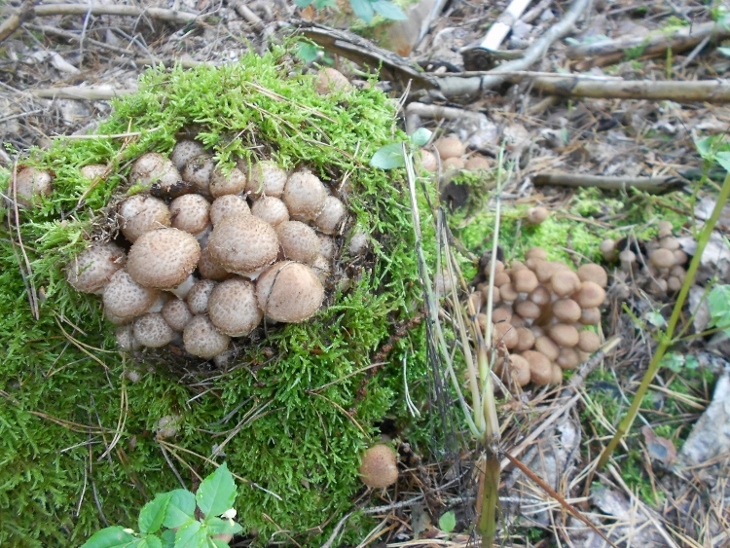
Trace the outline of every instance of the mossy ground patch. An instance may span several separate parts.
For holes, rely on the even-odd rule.
[[[0,411],[2,468],[0,472],[0,542],[38,546],[77,544],[106,522],[133,526],[138,509],[156,493],[179,487],[172,464],[188,487],[213,470],[206,460],[225,461],[241,483],[237,507],[240,522],[263,542],[288,535],[313,546],[350,506],[353,495],[362,487],[356,474],[361,450],[377,435],[377,424],[387,414],[405,414],[401,363],[405,352],[409,378],[423,378],[427,364],[421,330],[416,327],[395,345],[385,364],[373,374],[371,359],[392,335],[395,322],[406,323],[417,315],[420,293],[404,174],[374,170],[367,165],[375,150],[396,138],[393,103],[375,89],[323,97],[315,92],[314,77],[299,74],[284,49],[259,57],[252,55],[227,66],[151,70],[141,78],[138,92],[115,102],[113,115],[89,138],[56,140],[48,150],[31,150],[25,163],[54,170],[54,192],[38,209],[21,212],[17,228],[9,211],[4,213],[0,253],[5,266],[0,273],[0,332],[6,344],[0,352]],[[347,182],[353,224],[366,232],[371,244],[366,258],[351,258],[350,271],[358,275],[349,290],[334,295],[312,322],[273,330],[249,344],[228,370],[189,375],[160,366],[152,354],[137,361],[116,351],[112,325],[103,320],[98,297],[77,294],[65,281],[63,267],[105,224],[106,207],[126,186],[125,177],[133,160],[145,151],[170,152],[178,136],[192,129],[222,164],[232,166],[236,157],[273,159],[288,169],[305,165],[328,183]],[[110,177],[90,189],[90,181],[79,176],[78,169],[93,162],[113,166]],[[160,417],[180,415],[179,432],[174,439],[157,440],[153,429]],[[40,319],[34,320],[28,298],[31,289],[41,296]],[[130,367],[143,370],[139,383],[130,383],[123,374]],[[11,173],[0,171],[0,189],[7,190]]]

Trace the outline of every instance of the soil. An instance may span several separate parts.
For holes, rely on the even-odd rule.
[[[347,5],[316,11],[284,1],[177,0],[147,3],[147,12],[132,2],[99,2],[100,12],[76,11],[71,2],[40,3],[49,10],[33,16],[26,2],[11,1],[0,9],[4,26],[13,14],[25,14],[14,33],[0,35],[0,166],[9,169],[30,146],[44,147],[57,136],[91,132],[110,111],[109,98],[133,91],[145,66],[231,62],[247,49],[262,50],[313,24],[334,26],[329,37],[358,30],[364,54],[330,56],[335,65],[362,86],[367,72],[362,60],[386,60],[378,86],[404,103],[404,122],[410,132],[419,127],[457,136],[468,146],[467,156],[482,155],[495,167],[512,166],[502,196],[510,205],[539,204],[558,212],[582,191],[569,186],[535,184],[548,173],[610,177],[621,191],[607,191],[604,199],[647,204],[656,214],[649,227],[666,210],[686,222],[677,234],[691,258],[696,220],[708,219],[724,172],[699,156],[697,144],[703,138],[725,134],[730,126],[730,110],[720,102],[619,97],[607,91],[602,98],[561,97],[540,91],[535,75],[513,74],[495,85],[448,95],[439,85],[404,87],[406,70],[422,71],[437,84],[450,75],[465,79],[495,60],[473,52],[465,67],[464,48],[479,44],[491,24],[507,10],[507,2],[423,2],[411,10],[411,25],[366,27],[349,13]],[[565,510],[569,503],[617,546],[730,546],[730,465],[727,338],[695,336],[708,328],[706,312],[683,313],[687,337],[673,347],[674,354],[692,356],[696,370],[662,368],[653,383],[649,398],[626,443],[602,471],[596,471],[596,459],[628,407],[654,352],[656,328],[666,323],[677,292],[653,292],[614,263],[606,263],[611,275],[602,333],[622,338],[615,348],[588,364],[565,390],[534,389],[500,400],[501,449],[517,458],[560,495],[560,500],[507,460],[503,460],[501,489],[503,513],[498,535],[504,545],[604,546],[599,534]],[[566,37],[552,41],[546,54],[522,70],[551,75],[580,74],[598,81],[689,82],[722,78],[730,62],[721,42],[711,38],[649,56],[642,48],[621,49],[618,57],[596,51],[575,57],[575,47],[605,40],[641,39],[711,23],[724,6],[687,0],[636,2],[621,0],[588,4]],[[403,488],[373,498],[366,510],[382,523],[361,545],[404,546],[465,546],[474,540],[475,469],[481,454],[470,442],[448,456],[418,455],[403,440],[399,446]],[[499,48],[498,60],[530,47],[559,23],[571,9],[569,2],[533,1]],[[729,283],[730,261],[726,239],[730,216],[724,214],[717,225],[712,256],[704,257],[689,303],[697,303],[714,284]],[[608,206],[587,216],[588,221],[609,231],[630,222]],[[647,195],[636,196],[629,188],[641,177],[656,182]],[[470,202],[462,186],[451,197],[456,206]],[[119,15],[108,8],[123,5],[138,9],[133,15]],[[652,312],[655,326],[636,321]],[[475,258],[486,249],[468,249]],[[429,18],[430,5],[442,7]],[[629,238],[624,245],[641,247]],[[387,47],[403,55],[394,58]]]

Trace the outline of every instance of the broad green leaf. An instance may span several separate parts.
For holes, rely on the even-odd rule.
[[[139,539],[129,532],[129,530],[119,526],[112,526],[98,531],[93,535],[83,544],[81,548],[120,548],[133,546]]]
[[[323,9],[327,7],[333,7],[337,5],[335,1],[333,0],[314,0],[314,4],[315,8],[319,10]]]
[[[715,157],[718,164],[724,169],[730,173],[730,152],[726,151],[721,151],[716,153]]]
[[[304,8],[310,5],[311,4],[313,0],[295,0],[295,5],[300,8]]]
[[[175,539],[176,531],[172,529],[167,529],[162,533],[161,538],[163,548],[174,548],[175,544]]]
[[[373,18],[375,13],[372,4],[370,0],[350,0],[351,7],[356,16],[363,20],[367,23],[371,22]]]
[[[372,8],[378,13],[388,19],[398,21],[403,20],[407,20],[408,18],[401,8],[393,2],[388,0],[374,0],[372,3]]]
[[[229,544],[220,539],[210,539],[210,540],[215,548],[228,548]]]
[[[403,156],[402,143],[390,143],[380,148],[373,156],[370,162],[371,167],[379,168],[385,170],[393,169],[404,166],[404,160]]]
[[[310,63],[317,59],[320,49],[320,48],[316,45],[309,42],[301,41],[296,43],[296,55],[305,63]]]
[[[723,328],[725,331],[730,333],[730,304],[730,285],[723,284],[715,286],[710,292],[707,298],[711,321],[710,322],[711,327]]]
[[[160,538],[155,535],[148,535],[142,539],[140,539],[140,543],[138,544],[138,548],[163,548],[163,544]]]
[[[700,139],[696,139],[694,144],[698,151],[698,152],[703,159],[708,159],[712,151],[713,141],[710,137]]]
[[[439,519],[439,529],[445,533],[450,533],[455,529],[456,523],[456,519],[454,511],[446,511]]]
[[[157,532],[163,524],[171,497],[171,492],[158,495],[144,506],[140,512],[138,523],[139,529],[141,534],[148,534]]]
[[[428,143],[431,138],[432,132],[426,128],[421,127],[412,134],[410,138],[412,143],[416,146],[421,147]]]
[[[206,531],[198,521],[192,521],[179,528],[175,536],[175,548],[191,548],[204,547],[208,536]]]
[[[170,492],[170,499],[164,519],[163,523],[165,527],[172,528],[176,528],[188,523],[190,521],[195,519],[195,512],[196,502],[195,495],[189,491],[183,489],[179,489]]]
[[[216,471],[203,480],[195,494],[198,506],[206,517],[217,516],[233,507],[236,496],[236,487],[232,475],[224,462]]]
[[[232,520],[217,518],[219,517],[213,517],[205,520],[206,526],[211,534],[217,535],[218,534],[235,534],[240,532],[244,529],[240,525]]]

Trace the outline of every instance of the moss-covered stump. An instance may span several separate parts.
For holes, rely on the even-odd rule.
[[[141,77],[139,92],[115,102],[113,115],[89,138],[57,139],[49,150],[31,150],[21,163],[53,171],[53,191],[34,208],[21,209],[17,225],[12,207],[2,211],[0,291],[0,462],[0,543],[16,546],[66,546],[79,543],[106,523],[134,527],[139,508],[156,494],[181,486],[191,488],[214,468],[209,463],[225,461],[239,480],[238,515],[243,526],[262,543],[292,537],[306,545],[318,545],[330,532],[362,486],[357,474],[361,450],[376,437],[385,414],[402,414],[402,357],[406,355],[409,377],[422,379],[426,362],[419,329],[394,338],[394,324],[405,325],[417,315],[419,294],[413,236],[403,174],[373,170],[367,164],[375,150],[394,139],[394,105],[375,89],[321,96],[316,93],[314,77],[300,74],[284,50],[261,57],[252,56],[220,68],[153,70]],[[348,288],[330,292],[321,311],[310,322],[258,329],[233,363],[220,370],[154,353],[130,356],[117,351],[113,326],[103,318],[99,296],[77,294],[65,281],[64,265],[104,231],[109,202],[128,190],[125,178],[134,159],[147,150],[169,154],[177,136],[191,128],[222,164],[233,165],[235,158],[272,158],[289,170],[304,165],[325,181],[346,182],[353,225],[369,237],[367,255],[345,258],[353,281]],[[80,167],[99,163],[111,166],[111,176],[97,185],[79,175]],[[175,417],[176,435],[165,438],[155,427],[162,417]],[[11,173],[0,171],[0,190],[10,196]],[[386,366],[373,368],[373,357],[382,356],[385,343],[390,351]],[[359,537],[356,516],[345,536]],[[338,242],[347,250],[350,230]]]

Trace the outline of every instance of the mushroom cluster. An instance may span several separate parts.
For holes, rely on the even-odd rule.
[[[625,281],[628,276],[632,277],[633,282],[654,295],[661,296],[679,291],[686,276],[685,266],[688,261],[688,255],[681,249],[679,240],[673,236],[673,228],[670,222],[661,220],[658,224],[658,233],[656,238],[646,242],[641,246],[632,244],[627,240],[618,243],[612,240],[604,240],[601,245],[601,250],[605,258],[610,261],[618,259],[620,263],[620,271],[616,274],[619,281]]]
[[[321,307],[325,294],[324,286],[332,271],[336,248],[334,237],[347,221],[347,207],[315,174],[303,169],[289,173],[272,161],[240,162],[230,171],[223,170],[199,142],[187,139],[178,141],[169,158],[159,153],[145,153],[132,164],[129,180],[140,192],[122,200],[115,209],[121,234],[117,242],[92,244],[67,266],[67,280],[79,292],[102,294],[105,317],[116,325],[119,348],[130,351],[143,347],[159,348],[181,340],[187,354],[204,359],[225,355],[233,338],[247,336],[263,321],[295,323],[307,320]]]
[[[560,384],[564,371],[575,368],[600,347],[601,341],[599,335],[589,327],[600,324],[600,307],[606,297],[607,274],[601,266],[594,264],[584,264],[575,271],[564,263],[547,260],[547,252],[541,248],[532,248],[527,251],[524,262],[512,261],[508,266],[497,260],[493,289],[488,283],[489,265],[485,267],[471,299],[483,330],[487,319],[485,310],[490,290],[492,294],[493,343],[504,356],[508,356],[508,372],[501,365],[506,360],[500,360],[497,373],[510,378],[517,384],[523,387],[531,382],[535,385]]]
[[[459,170],[464,169],[468,171],[475,171],[491,169],[494,163],[484,156],[479,154],[467,155],[466,145],[457,137],[453,136],[444,136],[435,141],[433,146],[434,152],[424,148],[420,152],[420,165],[428,171],[433,173],[437,172],[440,164],[442,171],[446,172],[454,170]]]

